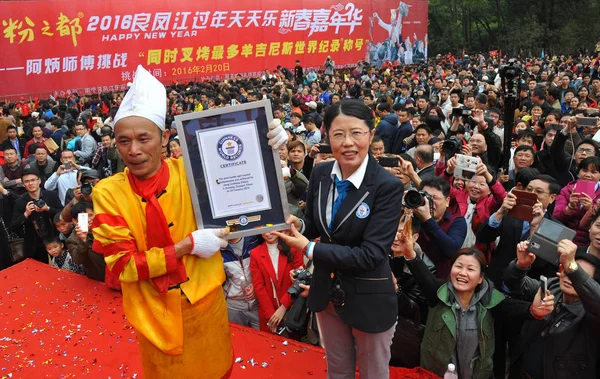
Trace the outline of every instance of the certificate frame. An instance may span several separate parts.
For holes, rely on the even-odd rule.
[[[231,230],[228,239],[250,236],[290,228],[286,223],[289,213],[286,190],[278,152],[269,146],[267,137],[268,127],[273,118],[270,100],[263,100],[256,102],[248,103],[175,116],[175,121],[181,147],[197,228],[222,228],[228,226]],[[239,154],[251,158],[253,162],[259,160],[262,168],[253,163],[239,169],[247,175],[246,170],[254,174],[252,184],[246,188],[242,185],[242,192],[258,191],[258,195],[250,196],[235,192],[232,184],[224,184],[233,180],[219,181],[222,177],[217,177],[215,173],[235,172],[236,168],[227,166],[240,164]],[[227,157],[222,139],[231,136],[242,135],[243,146],[237,146],[235,151],[241,153]],[[231,213],[225,210],[225,206],[231,206],[233,210],[242,208],[244,203],[252,203],[247,211]],[[228,164],[226,159],[232,159],[233,164]],[[267,189],[263,197],[262,188]],[[252,132],[252,124],[256,125]],[[218,144],[212,143],[218,139]],[[231,204],[234,200],[239,202]]]

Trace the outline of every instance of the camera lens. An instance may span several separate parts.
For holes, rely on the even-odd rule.
[[[414,209],[423,206],[425,203],[423,195],[418,191],[416,190],[410,190],[406,193],[405,198],[405,203],[406,207],[410,209]]]
[[[88,183],[84,183],[81,187],[81,193],[86,196],[90,196],[92,192],[92,188],[91,184]]]

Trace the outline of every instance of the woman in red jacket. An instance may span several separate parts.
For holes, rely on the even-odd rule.
[[[276,333],[283,320],[285,314],[293,302],[287,291],[292,285],[289,272],[303,265],[303,260],[300,252],[290,248],[282,242],[272,233],[266,233],[261,235],[266,241],[251,251],[250,267],[253,285],[259,304],[259,318],[260,330]]]

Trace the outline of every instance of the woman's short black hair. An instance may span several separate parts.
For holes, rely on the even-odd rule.
[[[365,122],[370,130],[374,129],[374,124],[375,120],[371,108],[364,104],[362,101],[351,99],[342,101],[331,106],[326,110],[323,122],[326,130],[329,131],[332,123],[338,115],[344,115],[357,118]]]
[[[596,169],[598,171],[600,171],[600,157],[596,156],[592,156],[586,158],[581,161],[578,167],[578,171],[583,169],[587,170],[590,165]]]

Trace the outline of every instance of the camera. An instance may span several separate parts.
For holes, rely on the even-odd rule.
[[[288,289],[288,293],[293,296],[297,296],[302,293],[305,289],[300,288],[300,284],[310,285],[312,281],[312,273],[307,269],[295,269],[293,275],[294,279],[296,280],[292,286]]]
[[[386,155],[379,157],[379,164],[383,167],[399,167],[399,161],[398,157],[394,156],[384,156]]]
[[[444,141],[442,145],[442,150],[447,158],[448,159],[452,158],[455,154],[459,154],[461,151],[463,144],[461,139],[455,136],[451,136],[451,137]]]
[[[433,215],[433,199],[429,193],[425,191],[419,191],[414,189],[410,189],[405,195],[404,200],[406,208],[415,209],[425,205],[425,199],[427,198],[429,202],[430,210],[430,214]]]
[[[34,205],[38,207],[38,208],[42,208],[46,206],[46,202],[44,200],[40,199],[34,199],[33,201]]]
[[[94,184],[89,182],[86,182],[81,185],[81,193],[86,196],[90,196],[92,192],[92,188],[94,187]]]

